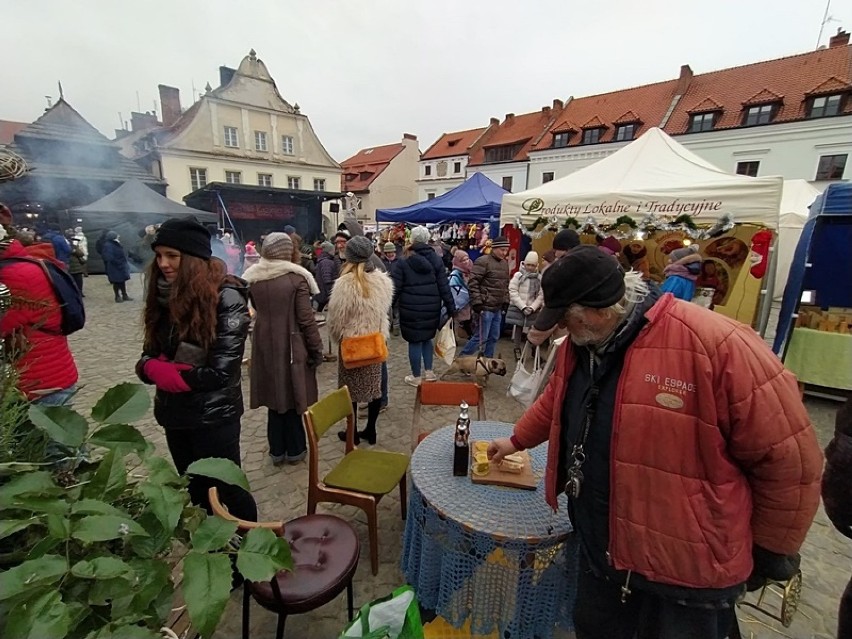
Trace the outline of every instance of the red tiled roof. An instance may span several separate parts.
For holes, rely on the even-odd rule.
[[[28,123],[11,121],[0,120],[0,146],[11,144],[14,140],[14,136],[28,125]]]
[[[703,100],[691,108],[687,110],[687,113],[703,113],[717,111],[722,111],[722,106],[719,102],[708,96]]]
[[[433,159],[458,155],[464,155],[468,153],[468,149],[475,143],[488,127],[479,128],[455,132],[445,133],[434,142],[421,156],[421,160]]]
[[[852,45],[842,45],[777,59],[696,75],[691,80],[687,91],[674,110],[665,128],[668,134],[686,133],[689,124],[690,114],[694,107],[710,97],[723,109],[716,124],[716,130],[741,126],[743,104],[753,104],[758,90],[772,102],[772,96],[783,96],[783,103],[772,122],[779,122],[799,120],[806,117],[805,99],[817,89],[822,92],[822,85],[828,78],[836,78],[839,82],[835,86],[840,91],[848,90],[852,76]],[[852,114],[852,100],[846,100],[844,113]]]
[[[400,143],[366,148],[361,150],[353,156],[341,162],[343,173],[342,179],[344,191],[360,192],[368,189],[370,185],[398,154],[404,150],[405,146]]]
[[[629,110],[613,121],[617,124],[620,123],[628,123],[641,122],[641,118],[637,115],[631,110]]]
[[[628,122],[624,119],[630,111],[635,117],[630,122],[640,122],[634,137],[639,137],[646,129],[660,124],[669,107],[678,81],[672,80],[587,97],[577,98],[570,101],[555,124],[532,150],[542,150],[552,147],[554,133],[577,131],[584,127],[607,126],[600,138],[600,143],[613,141],[615,131],[614,122]],[[582,135],[572,135],[567,146],[578,146],[582,139]]]
[[[830,93],[849,91],[852,87],[847,79],[845,82],[836,76],[832,76],[812,89],[806,92],[806,96],[822,95]]]
[[[471,153],[469,165],[479,165],[484,163],[486,148],[519,144],[520,148],[511,161],[522,161],[528,159],[528,152],[547,132],[561,112],[550,107],[546,107],[540,111],[508,117],[501,123],[489,138],[486,144]]]
[[[765,88],[760,91],[741,103],[744,105],[753,105],[764,104],[783,101],[783,95],[776,93]]]

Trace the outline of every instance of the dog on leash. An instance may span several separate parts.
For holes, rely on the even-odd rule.
[[[488,377],[492,374],[505,376],[507,372],[506,364],[502,359],[486,357],[480,353],[479,355],[463,356],[457,357],[446,371],[440,377],[442,380],[449,375],[460,374],[467,376],[475,376],[478,383],[483,386],[487,386]]]

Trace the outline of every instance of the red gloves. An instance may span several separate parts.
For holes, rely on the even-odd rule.
[[[161,355],[161,359],[151,359],[146,362],[143,367],[143,372],[156,386],[160,390],[171,393],[187,392],[191,390],[180,374],[180,371],[188,370],[192,368],[190,365],[177,363],[165,360]]]

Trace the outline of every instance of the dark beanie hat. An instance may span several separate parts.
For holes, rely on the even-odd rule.
[[[356,236],[347,241],[345,252],[346,261],[356,264],[360,263],[364,263],[368,261],[373,253],[373,246],[370,240],[363,236]]]
[[[580,239],[578,233],[573,229],[563,229],[556,234],[553,240],[552,248],[555,250],[561,250],[566,251],[571,249],[580,245]]]
[[[492,244],[492,248],[509,248],[510,244],[509,240],[504,236],[499,236],[493,240]]]
[[[202,259],[209,260],[212,254],[210,239],[210,232],[193,217],[185,218],[171,218],[162,223],[156,232],[154,239],[151,244],[152,249],[158,246],[165,246]]]
[[[605,253],[595,246],[583,245],[571,250],[545,270],[541,283],[544,295],[545,308],[540,311],[534,325],[537,330],[548,330],[558,322],[570,305],[575,303],[592,308],[605,308],[619,302],[625,294],[624,272],[615,257]]]

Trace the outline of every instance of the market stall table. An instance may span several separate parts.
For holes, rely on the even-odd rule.
[[[784,360],[785,366],[795,374],[800,383],[804,383],[839,389],[852,390],[852,335],[828,332],[805,328],[794,328]]]
[[[471,633],[486,634],[497,630],[501,637],[546,639],[552,637],[556,626],[570,630],[576,580],[576,546],[563,494],[556,513],[545,503],[543,480],[547,454],[547,444],[529,450],[533,471],[540,480],[534,491],[475,484],[467,477],[453,477],[453,425],[432,433],[419,444],[412,457],[409,507],[401,563],[407,581],[415,588],[422,607],[436,612],[458,628],[469,619]],[[511,435],[512,424],[486,421],[471,423],[471,440],[490,440]]]

